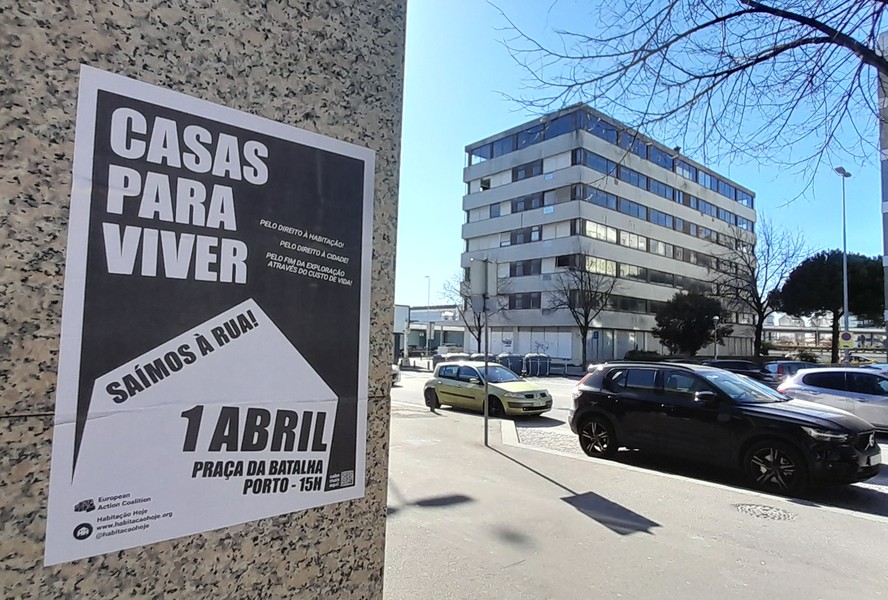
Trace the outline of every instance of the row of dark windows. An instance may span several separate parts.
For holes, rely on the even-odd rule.
[[[579,254],[556,256],[556,267],[574,268],[615,277],[705,293],[711,292],[711,284],[698,279],[624,263],[596,257],[591,257]],[[510,263],[514,265],[518,263]]]
[[[718,263],[715,257],[693,250],[623,230],[584,219],[573,219],[571,223],[571,235],[579,235],[612,243],[649,253],[658,255],[711,269],[715,269]]]
[[[585,130],[602,139],[663,168],[674,172],[745,206],[753,207],[753,197],[748,193],[738,189],[705,170],[696,167],[651,143],[645,141],[628,131],[598,117],[583,109],[580,109],[544,123],[532,126],[522,131],[469,150],[470,164],[475,164],[516,151],[537,143],[579,130]]]
[[[605,310],[620,312],[655,314],[667,303],[663,301],[651,300],[613,294],[611,294],[605,304]],[[508,294],[508,306],[510,310],[533,309],[541,309],[542,296],[541,292],[527,292],[523,293]],[[730,324],[744,323],[749,324],[749,315],[735,312],[727,312],[723,323]],[[579,289],[571,292],[570,302],[575,305],[580,304]]]
[[[675,189],[661,182],[623,166],[582,148],[572,151],[572,164],[586,166],[601,173],[614,177],[618,179],[667,199],[700,211],[701,213],[724,221],[748,231],[753,231],[754,227],[752,222],[729,211]],[[633,216],[646,217],[632,214]]]

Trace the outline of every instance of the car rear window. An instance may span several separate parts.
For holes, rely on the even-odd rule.
[[[630,369],[627,374],[626,383],[626,388],[645,389],[654,389],[655,387],[656,377],[657,371],[652,369]]]
[[[807,385],[829,389],[842,390],[846,389],[844,372],[821,372],[819,373],[809,373],[803,376],[802,382]]]

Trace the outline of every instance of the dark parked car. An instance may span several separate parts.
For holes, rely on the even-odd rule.
[[[800,369],[806,369],[817,368],[818,364],[804,361],[785,360],[783,361],[777,361],[769,362],[764,365],[765,369],[776,376],[781,381],[796,374]]]
[[[726,370],[731,372],[749,377],[775,388],[779,385],[779,378],[768,370],[751,361],[735,360],[712,360],[704,361],[702,364]]]
[[[662,454],[742,470],[751,484],[762,489],[793,494],[801,493],[815,479],[849,483],[866,480],[878,474],[881,461],[880,449],[875,440],[875,429],[871,424],[843,410],[789,398],[758,382],[720,369],[705,366],[670,364],[613,363],[599,366],[575,387],[569,423],[586,455],[606,458],[613,457],[620,447],[649,450]]]

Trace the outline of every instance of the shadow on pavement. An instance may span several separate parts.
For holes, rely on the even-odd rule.
[[[561,499],[583,514],[603,525],[612,531],[621,535],[644,532],[653,535],[651,529],[660,525],[618,504],[592,492],[578,493],[559,482],[495,448],[491,448],[492,451],[517,464],[565,491],[571,495]]]
[[[564,425],[564,421],[543,416],[536,416],[534,417],[519,417],[514,419],[517,426],[524,427],[543,428],[556,427],[560,427]]]
[[[396,507],[390,504],[387,508],[387,515],[392,516],[403,510],[413,507],[424,508],[443,508],[475,501],[470,497],[459,494],[447,495],[430,497],[410,502],[403,495],[397,486],[390,478],[389,481],[389,490],[397,502]]]
[[[888,518],[888,470],[884,465],[876,477],[865,482],[851,485],[823,484],[812,489],[802,498],[787,498],[796,503],[811,506],[829,506]],[[713,482],[738,488],[751,489],[745,482],[740,472],[663,457],[654,456],[650,453],[622,450],[617,455],[616,462],[652,470]]]

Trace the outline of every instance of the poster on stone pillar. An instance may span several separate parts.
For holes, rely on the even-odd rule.
[[[364,496],[368,386],[369,311],[374,152],[363,148],[85,66],[80,76],[45,555],[47,566]]]

